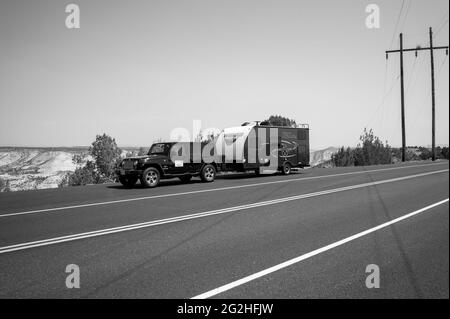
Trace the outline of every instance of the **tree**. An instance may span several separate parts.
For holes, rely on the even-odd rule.
[[[94,160],[96,169],[101,178],[112,181],[115,180],[115,173],[114,171],[117,163],[120,159],[121,151],[117,146],[115,139],[105,134],[101,135],[97,135],[95,140],[89,150]]]
[[[353,150],[349,147],[345,148],[341,147],[337,152],[332,154],[331,159],[331,161],[334,165],[335,166],[339,167],[344,166],[354,166],[354,157]]]
[[[419,152],[420,152],[419,156],[421,160],[428,160],[432,158],[432,153],[430,149],[423,147],[419,147]]]
[[[449,157],[449,147],[443,147],[440,152],[440,158],[447,159],[448,161]]]
[[[120,159],[121,151],[117,146],[115,139],[105,134],[101,135],[97,135],[95,140],[89,149],[89,151],[94,161],[89,160],[82,166],[77,167],[74,172],[66,175],[59,184],[58,187],[63,187],[67,185],[72,186],[91,184],[96,184],[115,181],[115,167]],[[81,155],[76,155],[72,157],[73,164],[82,165],[84,161],[84,157]]]
[[[67,175],[65,179],[59,184],[60,187],[66,184],[72,186],[77,186],[91,184],[97,184],[102,181],[102,177],[98,173],[96,169],[94,161],[87,161],[85,166],[79,167],[71,174]]]
[[[9,192],[11,191],[10,187],[10,183],[9,180],[6,180],[6,181],[1,178],[0,179],[0,192]]]
[[[271,126],[279,126],[296,127],[296,121],[292,119],[278,115],[272,115],[264,122],[268,122]]]
[[[355,149],[341,147],[336,153],[332,154],[331,162],[336,166],[360,166],[384,164],[390,164],[393,160],[392,155],[393,151],[386,141],[385,145],[379,138],[375,136],[372,130],[364,129],[363,135],[360,136],[360,142]]]
[[[375,165],[382,164],[388,164],[392,163],[392,156],[391,149],[387,142],[385,146],[383,143],[378,137],[374,135],[372,128],[368,132],[365,127],[363,134],[359,137],[361,142],[354,151],[354,162],[355,166]]]

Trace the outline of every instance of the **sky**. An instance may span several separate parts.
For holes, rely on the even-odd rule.
[[[372,128],[377,136],[394,146],[401,146],[399,54],[392,54],[386,61],[385,50],[398,48],[398,34],[403,31],[405,48],[429,45],[428,27],[434,28],[434,45],[449,45],[449,5],[447,0],[313,0],[132,0],[128,1],[84,0],[1,0],[0,8],[0,146],[83,146],[91,144],[96,135],[105,133],[114,137],[120,146],[147,146],[157,139],[167,139],[174,128],[182,127],[193,132],[193,120],[200,120],[203,128],[237,126],[246,121],[263,120],[273,114],[282,115],[310,125],[310,142],[312,150],[332,146],[356,146],[364,127]],[[428,51],[421,51],[416,58],[413,52],[405,54],[406,136],[408,145],[431,145],[431,93],[430,56]],[[436,86],[436,144],[449,144],[449,64],[444,49],[435,52]],[[66,7],[71,2],[80,7],[80,29],[66,28]],[[375,3],[380,9],[380,27],[368,29],[366,25],[366,7]]]

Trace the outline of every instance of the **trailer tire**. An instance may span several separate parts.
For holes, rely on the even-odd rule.
[[[145,169],[140,180],[142,185],[145,187],[151,188],[155,187],[159,184],[160,180],[160,174],[159,170],[153,167],[148,167],[150,168]]]
[[[216,172],[216,170],[214,166],[210,164],[206,164],[202,169],[200,175],[201,180],[205,182],[213,182],[215,178]]]
[[[291,172],[291,164],[289,162],[285,162],[282,167],[281,170],[282,174],[285,175],[289,175]]]

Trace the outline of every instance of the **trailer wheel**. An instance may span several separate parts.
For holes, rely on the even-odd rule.
[[[283,175],[289,175],[291,172],[291,164],[287,162],[286,161],[283,165],[281,170]]]
[[[210,164],[206,164],[202,169],[200,175],[201,180],[205,182],[213,182],[215,178],[216,171],[214,166]]]
[[[179,178],[182,183],[187,183],[191,180],[192,176],[193,175],[182,175],[184,176],[180,176]]]
[[[157,168],[152,167],[145,169],[140,180],[142,185],[150,188],[155,187],[159,184],[160,178],[160,173]]]
[[[136,183],[138,179],[137,177],[121,176],[119,178],[119,182],[125,187],[129,188],[133,187]]]

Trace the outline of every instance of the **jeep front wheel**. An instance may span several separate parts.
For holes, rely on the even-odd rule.
[[[214,166],[210,164],[206,164],[203,168],[200,175],[201,180],[205,182],[213,182],[215,178],[216,171]]]
[[[151,167],[144,170],[144,171],[141,178],[141,184],[146,187],[153,188],[151,187],[155,187],[159,184],[160,178],[160,173],[157,168]]]

